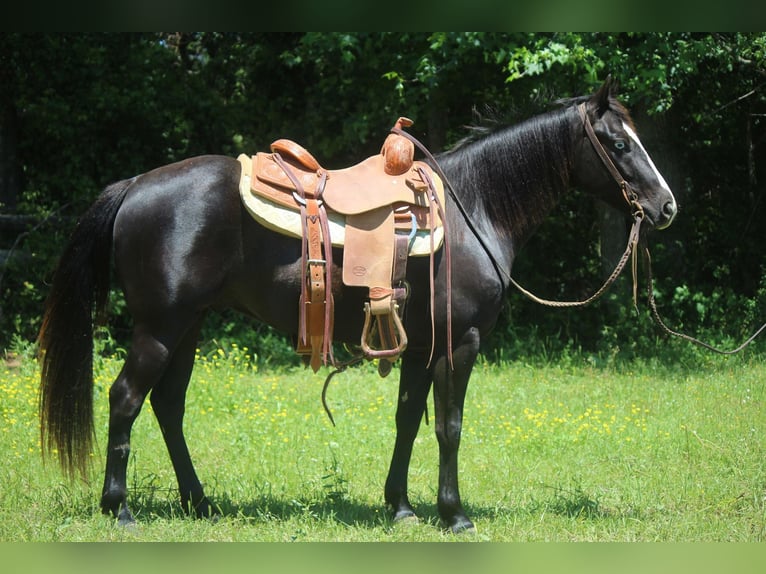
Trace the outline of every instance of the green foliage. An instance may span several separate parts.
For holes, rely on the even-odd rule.
[[[511,82],[529,76],[538,76],[549,72],[553,67],[555,71],[562,69],[554,66],[560,66],[567,70],[581,74],[584,81],[590,84],[597,83],[604,63],[597,55],[593,46],[587,46],[583,44],[583,38],[581,34],[566,33],[553,35],[548,37],[530,33],[527,38],[528,45],[515,46],[508,53],[508,76],[507,81]]]
[[[206,153],[254,153],[281,136],[302,142],[328,167],[342,167],[378,151],[383,138],[399,114],[416,120],[410,131],[435,151],[449,146],[464,136],[463,126],[474,121],[474,111],[490,106],[514,121],[548,109],[557,98],[590,93],[609,73],[622,84],[621,96],[631,109],[645,144],[677,196],[682,210],[673,227],[651,237],[658,297],[670,325],[719,342],[737,341],[766,318],[764,261],[766,154],[766,33],[528,33],[452,32],[278,33],[166,32],[162,33],[8,33],[1,38],[0,141],[15,142],[16,149],[2,148],[23,176],[14,213],[32,216],[36,222],[23,229],[0,230],[0,250],[14,248],[3,268],[0,286],[0,346],[7,347],[15,335],[32,341],[36,336],[50,273],[78,214],[82,213],[106,184],[191,155]],[[511,296],[509,311],[501,320],[494,340],[486,342],[488,356],[561,356],[582,353],[603,360],[668,351],[669,356],[698,356],[654,331],[643,308],[637,317],[630,304],[630,286],[622,285],[590,310],[549,312]],[[563,298],[588,292],[600,279],[598,212],[577,193],[564,201],[517,259],[514,272],[535,290]],[[228,313],[210,317],[202,345],[235,340],[254,349],[259,362],[296,364],[288,342],[282,336]],[[126,347],[131,323],[120,295],[115,289],[109,327],[116,347]]]

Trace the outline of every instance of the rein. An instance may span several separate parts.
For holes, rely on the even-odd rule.
[[[390,130],[410,139],[428,158],[441,178],[468,226],[483,248],[501,279],[505,276],[520,292],[535,302],[549,307],[566,308],[585,306],[600,298],[616,280],[622,272],[629,259],[632,259],[633,293],[634,306],[637,304],[637,267],[638,245],[640,241],[640,228],[645,215],[635,192],[616,167],[597,137],[587,114],[586,105],[583,103],[578,106],[578,112],[582,120],[585,132],[597,155],[619,187],[627,204],[631,210],[633,221],[625,250],[614,270],[599,289],[591,296],[586,299],[578,301],[554,301],[541,298],[522,287],[501,264],[482,237],[453,188],[450,182],[431,153],[412,135],[397,128]],[[731,350],[722,350],[691,336],[670,329],[662,320],[659,314],[654,296],[650,253],[646,244],[642,242],[642,252],[647,279],[647,294],[652,317],[665,333],[685,340],[719,354],[729,355],[739,353],[755,340],[766,328],[766,322],[741,345]]]
[[[600,289],[589,298],[581,301],[551,301],[539,298],[519,285],[513,278],[509,278],[513,285],[529,298],[536,302],[544,305],[558,308],[584,306],[598,299],[617,278],[621,274],[628,259],[632,254],[633,295],[634,305],[637,304],[637,248],[640,238],[640,226],[644,216],[643,208],[639,204],[637,195],[616,167],[597,138],[591,123],[588,119],[585,104],[580,104],[577,109],[583,121],[586,133],[595,151],[620,188],[626,201],[632,209],[634,222],[630,232],[627,246],[615,269]],[[647,281],[647,296],[652,318],[666,334],[685,340],[718,354],[731,355],[741,352],[755,340],[766,328],[766,322],[742,344],[732,350],[722,350],[689,335],[672,330],[664,322],[660,316],[654,295],[651,256],[647,245],[642,241],[642,253]]]
[[[644,244],[642,250],[647,279],[647,296],[652,317],[657,324],[666,334],[677,337],[702,347],[717,354],[726,355],[733,355],[742,351],[754,341],[766,328],[766,322],[738,347],[730,350],[723,350],[702,341],[689,335],[672,330],[664,323],[659,314],[654,296],[653,279],[651,268],[651,257],[648,247]]]
[[[630,232],[627,246],[615,269],[600,289],[590,297],[582,301],[569,302],[563,301],[551,301],[539,298],[522,287],[513,279],[509,277],[514,286],[529,298],[536,302],[547,306],[560,308],[584,306],[598,299],[618,277],[623,270],[628,259],[632,254],[633,295],[634,305],[637,304],[637,248],[640,238],[640,226],[644,216],[644,212],[638,201],[637,195],[616,167],[597,138],[591,123],[588,119],[585,104],[580,104],[577,109],[583,121],[586,134],[598,156],[620,188],[626,201],[632,209],[634,222]],[[654,295],[651,256],[647,245],[642,241],[642,253],[647,280],[647,296],[652,318],[666,334],[685,340],[718,354],[731,355],[741,352],[755,340],[766,328],[766,322],[741,345],[731,350],[722,350],[689,335],[672,330],[664,322],[660,316]]]
[[[633,254],[633,298],[636,305],[637,287],[637,252],[635,248],[639,240],[640,221],[643,217],[643,211],[637,200],[637,196],[630,186],[617,169],[598,140],[586,113],[585,104],[579,104],[578,111],[583,119],[586,133],[595,150],[606,167],[621,189],[626,200],[634,211],[633,215],[635,219],[626,250],[616,269],[599,292],[581,304],[585,304],[594,300],[613,282],[620,273],[630,252]],[[732,355],[740,352],[752,343],[766,328],[766,322],[742,344],[732,350],[723,350],[702,341],[689,335],[672,330],[664,322],[659,315],[654,294],[650,252],[646,243],[642,241],[642,252],[647,281],[647,297],[652,317],[657,324],[666,334],[677,337],[702,347],[712,352],[724,355]],[[561,307],[575,305],[559,304],[548,302]]]
[[[640,228],[645,216],[644,211],[638,200],[638,196],[616,167],[597,137],[587,114],[585,103],[578,105],[578,112],[582,120],[585,132],[597,155],[619,187],[627,204],[631,210],[633,221],[625,250],[612,273],[595,293],[586,299],[578,301],[556,301],[540,298],[521,286],[495,256],[477,228],[446,175],[433,155],[420,141],[409,133],[397,127],[393,127],[390,131],[406,138],[422,151],[440,177],[466,224],[485,252],[502,282],[505,277],[524,295],[536,303],[555,308],[566,308],[586,306],[601,297],[616,280],[624,269],[629,259],[632,260],[633,295],[634,305],[637,305],[637,248],[641,239]],[[652,317],[665,333],[685,340],[719,354],[730,355],[740,352],[755,340],[766,328],[766,322],[739,347],[731,350],[722,350],[693,337],[670,329],[662,320],[658,311],[654,295],[650,252],[644,241],[642,243],[642,252],[647,278],[647,294]],[[326,378],[322,392],[322,403],[331,423],[335,425],[334,419],[326,402],[326,391],[333,376],[362,361],[364,357],[359,355],[340,365]],[[450,368],[454,370],[452,358],[450,269],[448,269],[448,295],[447,299],[448,347],[447,351]],[[444,214],[444,220],[446,225],[446,206],[438,205]],[[448,266],[451,258],[447,257]]]
[[[603,295],[623,271],[632,254],[633,290],[635,303],[637,291],[637,253],[636,249],[639,239],[640,227],[644,217],[644,212],[637,195],[630,185],[622,176],[598,140],[587,114],[585,103],[578,105],[578,112],[583,122],[586,134],[600,159],[621,189],[623,196],[632,210],[633,222],[626,248],[616,267],[601,288],[590,297],[581,301],[553,301],[540,298],[522,287],[500,263],[479,232],[459,198],[449,180],[434,157],[424,145],[409,133],[396,127],[392,128],[391,132],[405,137],[411,141],[422,151],[444,183],[451,197],[464,219],[467,225],[486,253],[501,281],[506,278],[523,294],[532,300],[543,305],[560,308],[586,306]]]

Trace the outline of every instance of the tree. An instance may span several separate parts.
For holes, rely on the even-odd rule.
[[[47,275],[73,222],[106,184],[191,155],[211,153],[234,155],[265,149],[276,138],[289,137],[306,145],[327,167],[342,167],[377,152],[392,123],[401,114],[415,119],[412,133],[435,151],[454,144],[480,115],[512,122],[549,109],[558,98],[590,93],[609,72],[622,83],[622,95],[642,131],[642,139],[681,202],[682,212],[673,228],[652,239],[659,294],[670,319],[736,335],[742,324],[728,308],[752,317],[766,308],[764,272],[764,168],[766,157],[766,33],[493,33],[471,32],[403,33],[175,33],[5,34],[0,41],[0,214],[15,212],[38,224],[52,212],[58,215],[18,241],[21,228],[0,230],[1,248],[17,244],[0,283],[0,344],[7,345],[12,334],[34,338]],[[599,277],[599,225],[588,228],[589,246],[580,250],[568,237],[583,233],[581,221],[598,221],[597,208],[576,194],[567,198],[518,259],[514,271],[547,294],[567,296],[590,290]],[[601,350],[638,336],[620,292],[593,313],[548,313],[515,299],[497,340],[506,345],[513,335],[530,342],[535,328],[554,335],[553,343]],[[111,327],[118,335],[128,322],[118,314]]]

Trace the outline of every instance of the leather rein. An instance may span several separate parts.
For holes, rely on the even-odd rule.
[[[590,297],[581,301],[552,301],[538,297],[522,287],[500,263],[479,232],[455,191],[451,183],[434,157],[424,145],[409,133],[396,127],[392,128],[391,132],[401,135],[412,141],[424,154],[441,179],[469,228],[484,250],[501,279],[506,278],[527,297],[540,304],[553,307],[576,307],[588,305],[603,295],[622,272],[629,258],[633,255],[634,301],[637,289],[636,275],[637,261],[635,248],[639,240],[639,230],[644,217],[644,211],[638,200],[638,196],[616,167],[597,138],[586,111],[585,103],[578,105],[578,112],[583,122],[586,135],[603,163],[620,188],[626,201],[631,208],[633,223],[626,248],[615,269],[599,290]],[[451,305],[448,301],[448,315]]]
[[[626,202],[630,208],[633,220],[626,247],[614,270],[599,289],[587,299],[576,301],[554,301],[541,298],[522,287],[500,263],[478,231],[454,190],[449,180],[443,172],[435,159],[419,141],[409,134],[400,130],[391,130],[412,140],[425,154],[441,178],[468,226],[483,248],[501,279],[505,276],[521,293],[536,303],[555,308],[569,308],[586,306],[601,297],[616,280],[622,272],[629,259],[632,259],[633,296],[634,306],[637,306],[637,248],[640,242],[647,279],[647,295],[652,318],[666,334],[688,341],[718,354],[731,355],[742,351],[766,330],[766,322],[741,345],[731,350],[722,350],[691,336],[672,330],[664,323],[659,314],[654,295],[650,253],[645,241],[640,241],[640,229],[645,215],[636,193],[617,168],[598,139],[587,115],[586,103],[578,104],[578,112],[582,120],[585,132],[591,144],[604,166],[618,185]]]
[[[640,228],[645,216],[644,211],[638,200],[638,196],[616,167],[597,137],[587,114],[586,103],[580,103],[577,109],[583,123],[585,132],[593,148],[607,170],[618,185],[626,202],[630,208],[633,220],[626,247],[614,270],[599,289],[587,299],[576,301],[556,301],[540,298],[521,286],[502,265],[494,255],[474,224],[448,179],[433,156],[421,142],[405,131],[395,128],[391,130],[410,139],[426,156],[437,173],[441,178],[469,228],[483,248],[501,279],[505,276],[521,293],[535,302],[549,307],[562,308],[581,307],[589,304],[601,297],[616,280],[622,272],[629,259],[632,259],[633,296],[634,306],[637,306],[637,247],[640,241]],[[642,252],[647,278],[647,292],[652,318],[666,334],[683,339],[716,353],[727,355],[738,353],[744,349],[766,330],[766,322],[738,348],[730,350],[722,350],[691,336],[670,329],[662,320],[659,314],[654,296],[653,282],[650,253],[645,241],[641,241]]]
[[[634,306],[637,306],[637,249],[640,239],[640,228],[645,216],[644,211],[638,200],[638,196],[616,167],[597,137],[587,114],[586,103],[578,104],[578,112],[583,123],[585,132],[597,155],[619,187],[627,204],[630,208],[633,221],[625,250],[613,271],[601,287],[592,295],[586,299],[578,301],[556,301],[540,298],[524,288],[516,281],[495,256],[477,228],[446,175],[433,155],[419,140],[409,133],[397,127],[391,128],[391,132],[402,136],[413,142],[415,146],[423,152],[433,168],[442,180],[451,198],[460,212],[466,224],[485,252],[502,282],[504,277],[523,294],[535,302],[549,307],[566,308],[586,306],[601,297],[616,280],[622,272],[629,259],[632,259],[633,294]],[[743,350],[766,329],[766,323],[762,326],[740,346],[732,350],[721,350],[688,335],[671,330],[660,318],[655,301],[651,268],[651,258],[648,247],[642,241],[642,251],[647,277],[648,299],[653,319],[667,334],[684,339],[719,354],[734,354]],[[324,408],[332,424],[336,425],[326,401],[326,394],[330,381],[335,375],[364,360],[364,355],[357,355],[347,362],[337,365],[335,370],[329,374],[325,381],[321,397]],[[451,320],[451,259],[448,254],[446,258],[448,267],[447,310],[448,347],[447,351],[449,367],[453,370]],[[446,228],[446,206],[438,206],[443,210]],[[426,409],[426,424],[428,424],[428,414]],[[433,268],[430,275],[433,282]]]

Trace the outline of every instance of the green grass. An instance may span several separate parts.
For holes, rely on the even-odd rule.
[[[66,481],[54,461],[41,461],[37,414],[37,367],[31,360],[0,368],[0,453],[0,541],[447,541],[459,539],[441,530],[436,512],[437,448],[432,426],[421,427],[410,470],[410,497],[422,521],[414,525],[393,525],[384,506],[382,491],[393,444],[397,374],[380,380],[371,364],[336,376],[327,395],[337,426],[332,428],[319,401],[325,372],[315,376],[308,370],[256,372],[243,349],[234,348],[199,357],[187,401],[186,431],[195,464],[208,493],[224,514],[217,522],[189,519],[180,511],[173,472],[148,401],[134,427],[128,484],[137,527],[121,528],[99,513],[98,502],[103,474],[108,388],[121,366],[116,358],[97,361],[95,394],[98,443],[88,480]],[[754,357],[715,358],[691,367],[646,364],[596,369],[583,362],[535,366],[518,362],[500,366],[478,364],[469,387],[460,459],[462,499],[479,532],[469,540],[510,541],[763,541],[766,536],[765,397],[766,364]]]

